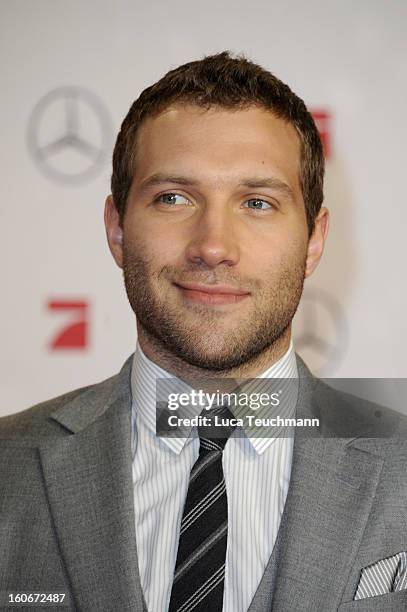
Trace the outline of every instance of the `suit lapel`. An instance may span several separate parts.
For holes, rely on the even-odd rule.
[[[329,611],[336,610],[340,603],[369,515],[383,463],[382,459],[351,447],[346,448],[342,441],[327,439],[316,440],[297,440],[294,450],[292,476],[281,528],[281,544],[273,603],[274,612],[300,609],[305,600],[310,609]]]
[[[129,359],[119,375],[91,389],[54,413],[53,418],[70,430],[72,434],[41,446],[40,453],[48,499],[60,548],[71,584],[76,606],[81,609],[113,609],[141,611],[145,610],[138,569],[136,546],[132,475],[131,440],[131,397],[129,380],[131,364]]]
[[[356,440],[334,438],[322,430],[313,438],[297,429],[295,437],[290,483],[285,506],[275,547],[261,582],[250,607],[249,612],[259,612],[271,609],[275,612],[304,609],[304,601],[309,609],[327,612],[337,610],[363,534],[375,494],[383,462],[382,458],[358,448]],[[318,417],[320,409],[315,397],[316,381],[301,361],[299,367],[300,380],[299,401],[297,408],[297,417]]]

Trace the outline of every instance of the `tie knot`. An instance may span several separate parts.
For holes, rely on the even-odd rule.
[[[200,440],[200,450],[211,451],[223,451],[228,440],[236,426],[234,423],[234,416],[226,406],[215,406],[203,414],[206,422],[198,427],[198,433]]]

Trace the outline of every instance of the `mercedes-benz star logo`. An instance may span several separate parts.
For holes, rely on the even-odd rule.
[[[347,351],[349,342],[349,332],[346,317],[341,305],[335,297],[323,289],[313,287],[305,290],[296,316],[294,320],[294,331],[295,347],[314,372],[319,376],[332,376],[335,370],[342,361]]]
[[[70,86],[54,89],[42,98],[35,106],[29,120],[27,137],[29,150],[38,168],[49,178],[67,185],[74,185],[88,181],[98,173],[106,159],[112,143],[112,123],[109,113],[103,103],[94,93],[79,87]]]

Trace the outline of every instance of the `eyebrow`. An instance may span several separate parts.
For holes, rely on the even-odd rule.
[[[266,188],[278,190],[292,200],[294,200],[294,193],[291,187],[282,180],[275,177],[248,177],[240,181],[237,186],[254,189],[261,188]],[[156,173],[141,182],[140,189],[144,191],[153,186],[169,183],[190,186],[199,186],[199,180],[177,175],[170,175],[162,173]]]

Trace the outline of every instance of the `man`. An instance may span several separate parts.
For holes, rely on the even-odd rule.
[[[137,317],[138,345],[118,375],[99,384],[80,389],[0,421],[1,454],[0,481],[0,591],[4,594],[33,592],[66,594],[62,603],[72,610],[225,611],[229,612],[260,611],[406,610],[407,604],[407,505],[405,422],[395,415],[337,393],[314,379],[292,347],[291,326],[305,280],[319,264],[328,230],[328,210],[322,206],[324,161],[317,129],[303,102],[269,72],[247,60],[224,52],[174,69],[142,93],[123,122],[113,156],[112,194],[106,200],[105,219],[108,242],[115,261],[123,271],[128,300]],[[199,379],[210,386],[213,381],[285,379],[299,380],[296,417],[318,417],[322,423],[311,436],[298,429],[293,436],[252,437],[225,431],[222,438],[156,436],[156,382],[170,378],[189,383]]]

